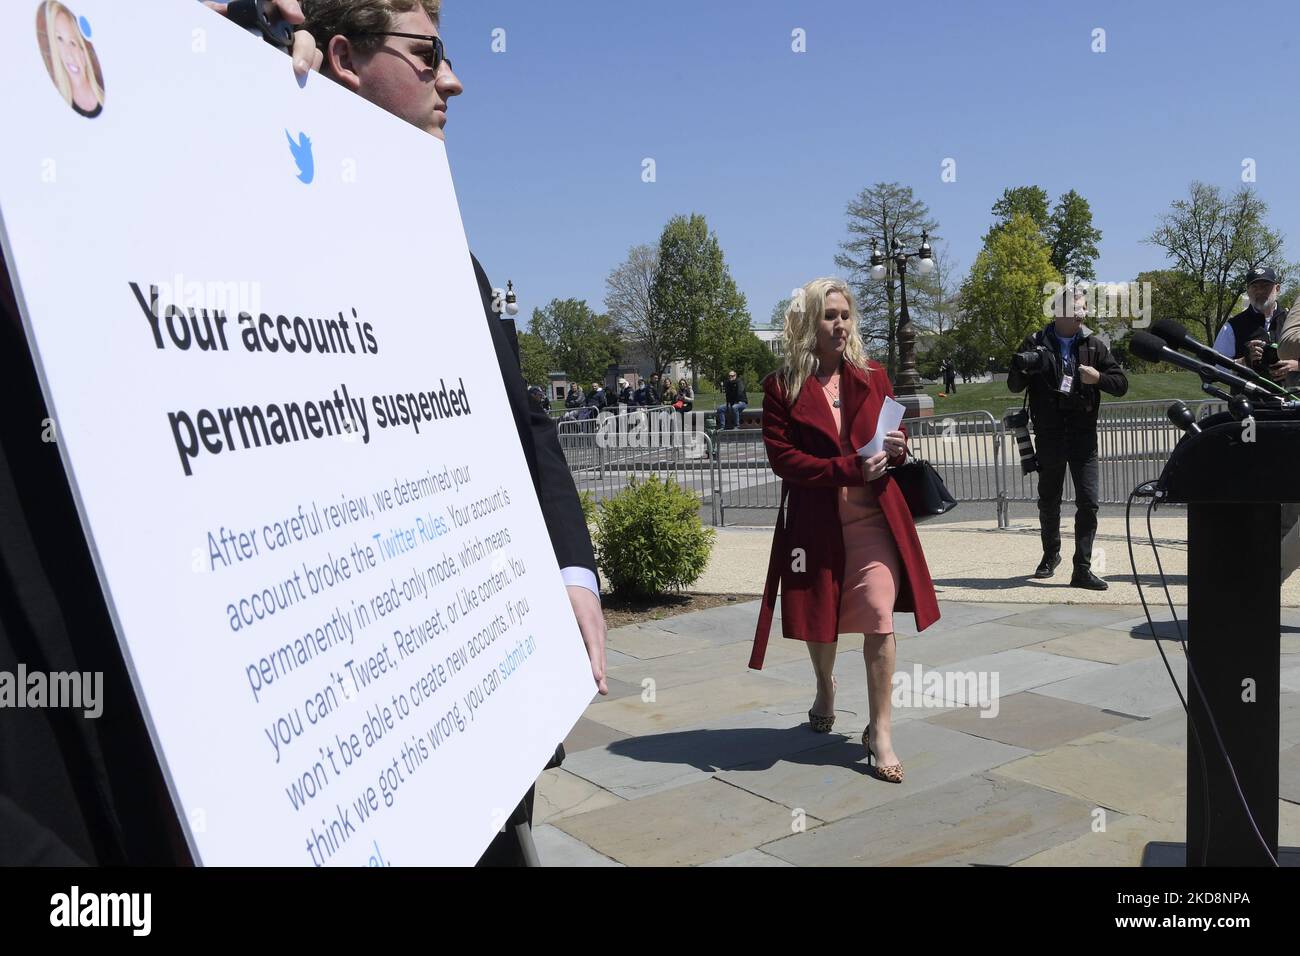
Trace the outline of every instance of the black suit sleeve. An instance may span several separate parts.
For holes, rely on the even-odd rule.
[[[1122,397],[1128,390],[1128,380],[1123,369],[1105,344],[1094,340],[1094,346],[1097,351],[1097,370],[1100,376],[1098,383],[1098,389],[1116,397]]]
[[[21,661],[31,670],[102,673],[102,714],[93,720],[70,708],[0,708],[0,865],[81,861],[106,865],[162,865],[189,862],[175,816],[112,626],[56,443],[43,440],[43,423],[49,419],[5,266],[0,260],[0,406],[6,410],[0,418],[0,670],[13,673]]]
[[[493,311],[491,285],[480,263],[474,258],[473,265],[505,389],[559,567],[583,567],[595,572],[596,566],[591,541],[575,486],[558,439],[557,427],[549,415],[529,401],[513,337],[505,327],[506,323]]]

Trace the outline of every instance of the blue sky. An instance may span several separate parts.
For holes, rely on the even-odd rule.
[[[891,5],[835,0],[802,3],[728,0],[536,3],[531,0],[445,0],[443,35],[466,89],[449,111],[448,146],[470,244],[498,286],[513,278],[526,314],[553,298],[578,297],[602,309],[605,277],[634,243],[654,243],[670,215],[702,212],[716,233],[756,321],[765,322],[776,301],[810,278],[835,272],[833,257],[846,234],[844,206],[861,188],[878,181],[902,181],[927,202],[963,275],[977,254],[993,202],[1007,186],[1039,184],[1054,198],[1073,187],[1089,200],[1103,237],[1097,278],[1117,282],[1166,263],[1161,250],[1141,241],[1194,178],[1233,190],[1241,184],[1243,158],[1256,160],[1257,189],[1270,205],[1270,222],[1286,234],[1288,257],[1300,260],[1300,125],[1297,120],[1299,6],[1266,0],[1242,8],[1211,2],[935,2]],[[792,30],[806,31],[807,53],[791,52]],[[657,182],[641,182],[642,159],[656,162]],[[956,182],[940,181],[943,159],[956,160]],[[493,29],[505,29],[506,53],[491,52]],[[1106,52],[1092,53],[1094,28],[1105,29]]]

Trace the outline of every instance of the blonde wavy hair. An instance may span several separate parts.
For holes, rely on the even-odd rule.
[[[784,360],[779,372],[785,384],[790,402],[795,401],[807,379],[818,371],[818,360],[816,355],[817,327],[825,311],[825,300],[832,293],[842,294],[848,303],[850,312],[850,326],[843,356],[845,362],[869,374],[868,359],[859,328],[860,318],[855,298],[847,283],[840,278],[824,277],[812,280],[795,293],[785,315],[783,339],[784,345]]]
[[[103,88],[99,81],[97,68],[98,64],[92,49],[82,34],[76,17],[60,0],[45,0],[42,9],[44,28],[49,50],[48,68],[59,92],[70,106],[73,102],[72,84],[57,49],[56,24],[58,16],[66,16],[71,24],[74,38],[80,48],[85,65],[85,75],[97,101],[102,105],[105,99]]]

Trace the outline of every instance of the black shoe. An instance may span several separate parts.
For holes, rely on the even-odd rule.
[[[1048,578],[1053,576],[1055,570],[1062,560],[1060,554],[1056,553],[1051,555],[1045,554],[1042,560],[1033,573],[1033,578]]]
[[[1071,586],[1100,591],[1107,590],[1109,586],[1107,582],[1094,574],[1088,569],[1076,568],[1071,580]]]

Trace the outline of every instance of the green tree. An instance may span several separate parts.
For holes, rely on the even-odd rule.
[[[782,298],[774,305],[769,319],[768,328],[780,330],[784,328],[785,316],[793,299],[787,296]]]
[[[537,335],[530,332],[523,332],[518,335],[521,369],[525,382],[530,385],[539,385],[550,395],[549,372],[555,370],[553,358],[545,342]]]
[[[1278,275],[1281,282],[1281,288],[1278,301],[1285,307],[1294,312],[1300,309],[1300,276],[1296,276],[1295,264],[1289,264],[1286,276]]]
[[[608,366],[616,361],[621,350],[609,316],[595,314],[582,299],[553,299],[544,309],[534,309],[529,329],[545,346],[558,369],[566,372],[571,381],[578,381],[585,389],[594,381],[604,381]]]
[[[684,358],[692,369],[693,387],[698,387],[701,372],[712,381],[719,377],[726,358],[749,331],[750,319],[745,297],[737,288],[729,272],[716,235],[709,230],[703,215],[674,216],[666,225],[661,236],[658,251],[659,266],[652,289],[652,307],[662,319],[671,354]]]
[[[901,300],[900,280],[892,260],[886,258],[887,276],[880,281],[870,279],[872,240],[883,241],[880,251],[887,256],[895,239],[908,251],[916,251],[923,231],[930,233],[932,241],[938,226],[926,204],[915,196],[911,188],[895,182],[877,184],[863,190],[846,205],[848,240],[842,241],[835,262],[853,286],[858,300],[863,340],[869,352],[885,353],[887,370],[892,381],[897,367],[897,336],[898,306]],[[933,275],[921,276],[912,269],[908,275],[909,304],[933,282]]]
[[[1097,244],[1101,239],[1101,232],[1094,227],[1089,202],[1073,189],[1060,196],[1055,207],[1049,212],[1049,195],[1043,188],[1033,185],[1005,189],[1000,199],[993,204],[992,211],[995,221],[989,233],[1006,227],[1016,215],[1024,215],[1030,218],[1049,247],[1052,263],[1061,274],[1086,279],[1096,278],[1094,264],[1099,255]]]
[[[1026,215],[1031,219],[1040,233],[1045,236],[1049,225],[1049,196],[1045,190],[1036,185],[1010,188],[1004,189],[1002,197],[995,202],[991,210],[996,220],[991,230],[996,230],[1009,224],[1016,215]]]
[[[1045,230],[1045,237],[1049,245],[1052,264],[1065,277],[1073,276],[1083,279],[1095,279],[1095,262],[1099,255],[1097,244],[1101,239],[1101,232],[1094,227],[1089,203],[1073,189],[1060,197]]]
[[[1049,249],[1037,225],[1029,215],[1016,213],[1008,223],[990,231],[962,289],[962,304],[965,315],[966,333],[985,356],[993,356],[1000,364],[1018,349],[1024,337],[1047,322],[1044,312],[1044,288],[1050,283],[1061,281],[1061,277],[1051,262]]]
[[[981,347],[974,325],[962,316],[952,331],[945,336],[951,339],[951,356],[957,373],[961,376],[976,377],[988,369],[988,350]]]
[[[941,378],[941,367],[944,361],[952,356],[955,345],[955,338],[951,333],[946,335],[927,332],[917,340],[917,359],[916,363],[918,372],[925,379],[936,380]]]
[[[1185,198],[1174,201],[1148,240],[1163,249],[1177,271],[1183,274],[1195,286],[1196,296],[1185,303],[1188,310],[1184,321],[1196,325],[1206,341],[1211,343],[1224,323],[1237,309],[1246,271],[1263,263],[1285,271],[1288,265],[1281,260],[1282,234],[1266,224],[1267,204],[1247,185],[1228,198],[1214,185],[1193,181]]]
[[[724,367],[712,381],[720,381],[727,369],[734,368],[745,381],[748,388],[753,386],[768,374],[777,368],[779,360],[770,347],[751,331],[740,339],[733,350],[725,357]]]

